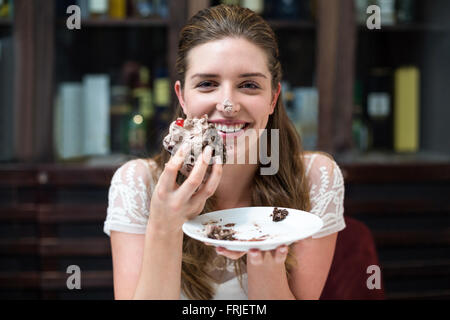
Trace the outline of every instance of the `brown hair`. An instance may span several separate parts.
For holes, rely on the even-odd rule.
[[[272,78],[272,89],[274,93],[282,77],[282,71],[279,59],[278,44],[274,33],[270,26],[259,16],[251,10],[237,6],[219,5],[201,11],[191,18],[180,34],[176,67],[179,79],[183,89],[186,72],[188,68],[187,56],[190,50],[197,46],[212,41],[219,40],[229,37],[245,39],[260,47],[266,54],[268,58],[268,65]],[[252,206],[272,206],[287,207],[310,211],[309,189],[303,162],[301,140],[294,127],[287,115],[280,96],[273,114],[269,116],[267,127],[269,144],[270,140],[270,129],[279,129],[279,171],[274,175],[262,175],[256,174],[253,180],[252,195]],[[185,236],[183,243],[182,276],[182,290],[187,297],[193,299],[211,299],[214,295],[213,279],[208,275],[208,270],[215,255],[215,248],[207,246],[196,240]],[[163,149],[155,160],[161,170],[171,156]],[[290,249],[286,263],[288,278],[295,263],[295,259]],[[214,211],[215,196],[207,200],[202,213]],[[246,261],[245,256],[234,263],[240,280],[242,273],[242,266]],[[173,120],[184,116],[179,103]]]

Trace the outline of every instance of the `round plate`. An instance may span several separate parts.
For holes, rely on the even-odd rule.
[[[216,211],[201,215],[185,223],[182,228],[184,233],[192,238],[218,247],[220,246],[232,251],[248,251],[253,248],[261,250],[272,250],[283,244],[289,245],[296,241],[310,237],[319,231],[323,225],[322,219],[316,215],[304,211],[288,208],[277,207],[280,209],[287,209],[289,214],[284,220],[277,222],[272,221],[272,214],[275,207],[244,207],[239,208]],[[223,227],[225,229],[232,229],[236,232],[233,236],[238,240],[219,240],[207,238],[207,225],[215,225]]]

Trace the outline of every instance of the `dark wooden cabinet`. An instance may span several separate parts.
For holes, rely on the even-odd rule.
[[[0,298],[68,299],[113,299],[112,265],[109,238],[103,231],[103,223],[106,217],[109,184],[116,167],[88,167],[80,165],[16,165],[0,168]],[[450,197],[450,164],[441,163],[411,164],[350,164],[343,161],[340,165],[344,176],[346,188],[344,207],[345,214],[365,223],[373,233],[378,251],[387,299],[449,298],[450,263],[448,253],[450,246]],[[72,265],[80,266],[82,274],[82,290],[68,290],[66,284],[68,277],[67,268]]]

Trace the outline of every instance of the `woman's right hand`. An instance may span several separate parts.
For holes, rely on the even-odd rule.
[[[162,232],[175,232],[180,231],[184,222],[194,218],[202,212],[207,199],[213,195],[216,190],[221,178],[222,172],[222,164],[214,163],[212,172],[206,182],[202,185],[203,179],[211,158],[212,148],[207,146],[197,160],[188,178],[184,181],[182,185],[178,186],[176,182],[177,175],[183,164],[185,156],[189,149],[184,146],[178,149],[176,153],[167,163],[155,187],[152,197],[150,207],[149,223]]]

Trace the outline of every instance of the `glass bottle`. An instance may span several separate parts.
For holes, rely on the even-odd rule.
[[[89,0],[89,9],[90,17],[93,18],[107,18],[108,16],[108,8],[109,8],[108,4],[108,0]]]
[[[139,100],[136,96],[132,100],[133,110],[129,118],[128,125],[128,136],[129,154],[139,157],[147,156],[146,143],[147,145],[147,123],[143,115],[139,111]]]

